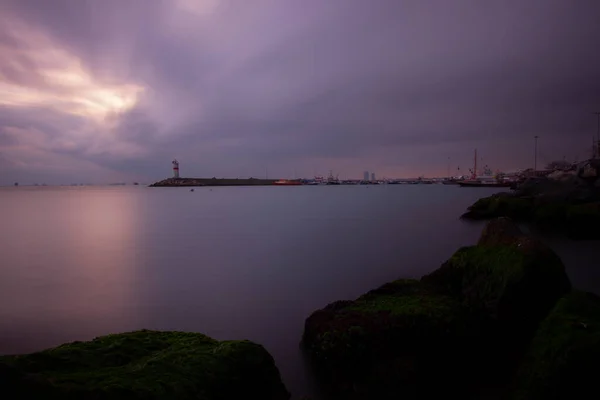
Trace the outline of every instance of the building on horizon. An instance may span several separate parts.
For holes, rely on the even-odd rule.
[[[369,181],[369,173],[368,171],[364,171],[363,176],[363,180],[365,181]]]
[[[371,181],[375,181],[376,179],[375,174],[373,171],[371,174]]]

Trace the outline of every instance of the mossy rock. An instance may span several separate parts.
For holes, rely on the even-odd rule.
[[[519,220],[525,220],[529,218],[533,210],[533,203],[532,199],[503,196],[504,197],[498,197],[491,203],[491,212],[496,216],[504,216]]]
[[[518,220],[527,220],[530,218],[534,208],[533,199],[516,197],[507,193],[503,193],[480,199],[468,208],[468,212],[463,214],[462,218],[471,219],[489,219],[499,217],[509,217]]]
[[[45,398],[106,400],[113,399],[175,400],[182,399],[223,400],[227,399],[256,398],[278,400],[289,399],[289,394],[285,388],[272,358],[262,346],[248,341],[217,341],[199,333],[142,331],[103,336],[88,342],[74,342],[32,354],[0,357],[0,380],[4,393],[12,393],[14,398]]]
[[[600,195],[600,190],[585,186],[578,186],[571,188],[565,193],[556,193],[552,187],[556,184],[562,187],[560,183],[554,182],[549,187],[532,197],[504,192],[480,199],[473,204],[460,218],[475,220],[488,220],[500,217],[507,217],[519,221],[534,223],[538,227],[545,230],[556,231],[564,233],[572,239],[587,240],[593,240],[600,239],[600,203],[598,199]]]
[[[478,245],[461,248],[437,270],[423,277],[421,281],[440,293],[457,298],[460,302],[479,323],[481,333],[477,345],[480,355],[478,363],[482,371],[488,372],[478,379],[487,379],[489,384],[495,385],[511,378],[537,326],[562,296],[570,290],[571,286],[560,258],[553,252],[537,240],[523,234],[511,220],[502,218],[489,222],[482,234]]]
[[[591,397],[597,390],[597,380],[600,373],[598,362],[600,358],[600,297],[589,293],[574,291],[560,300],[546,319],[541,323],[517,376],[517,381],[514,399],[543,400],[581,399]]]
[[[523,236],[511,244],[487,245],[480,245],[461,248],[445,263],[436,271],[423,277],[422,281],[436,286],[447,294],[459,297],[463,304],[474,311],[482,312],[503,323],[512,325],[516,332],[525,327],[534,327],[537,322],[544,317],[558,299],[570,289],[570,283],[560,259],[556,254],[532,238]]]
[[[567,235],[574,239],[600,239],[600,203],[590,203],[588,204],[573,205],[569,207],[566,212],[566,217]]]
[[[444,293],[459,298],[463,305],[473,312],[487,316],[496,322],[496,332],[507,337],[507,347],[526,342],[535,329],[540,320],[544,318],[559,298],[569,291],[571,286],[560,257],[538,240],[523,234],[511,220],[504,218],[490,221],[483,232],[478,245],[461,248],[445,263],[437,270],[423,277],[422,282],[432,285]]]
[[[533,212],[532,221],[539,226],[545,228],[561,229],[565,223],[568,205],[564,202],[543,202],[538,204],[537,204]]]
[[[521,230],[515,222],[509,218],[505,217],[501,217],[492,220],[487,223],[483,229],[477,244],[486,246],[507,245],[515,244],[525,236]]]
[[[424,388],[418,383],[438,379],[452,385],[450,377],[466,370],[453,368],[458,356],[465,360],[467,347],[479,333],[470,327],[472,321],[458,300],[446,295],[436,293],[427,286],[415,280],[399,280],[387,284],[360,297],[354,301],[336,302],[312,314],[306,321],[303,342],[310,352],[320,377],[334,391],[351,397],[361,393],[365,397],[387,398],[387,395],[400,393],[410,398],[410,391],[419,387],[421,392],[436,389],[432,387]]]

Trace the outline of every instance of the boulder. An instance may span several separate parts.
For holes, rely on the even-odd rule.
[[[533,199],[516,197],[510,193],[503,192],[479,200],[467,209],[469,210],[460,218],[479,220],[484,219],[489,219],[499,217],[508,217],[519,220],[525,220],[529,218],[533,208]]]
[[[595,228],[600,223],[600,215],[598,204],[600,204],[600,179],[596,179],[591,170],[600,172],[600,160],[588,160],[578,166],[576,170],[570,171],[556,171],[544,178],[531,178],[519,184],[513,193],[504,192],[480,199],[473,204],[460,218],[476,220],[487,220],[499,217],[508,217],[518,221],[535,223],[538,227],[547,230],[562,232],[575,239],[600,239],[600,231]]]
[[[600,239],[600,202],[593,203],[574,205],[567,208],[566,213],[566,232],[568,236],[574,239]]]
[[[490,221],[482,233],[478,245],[459,249],[452,257],[437,270],[423,277],[420,281],[435,286],[445,294],[459,298],[462,304],[473,312],[487,316],[496,322],[496,331],[504,336],[508,345],[512,339],[515,346],[526,341],[534,331],[537,324],[555,304],[558,299],[570,290],[571,286],[560,258],[551,250],[535,238],[523,234],[511,220],[504,218]]]
[[[574,291],[559,301],[548,316],[540,325],[517,375],[516,386],[513,399],[546,400],[581,399],[593,396],[597,389],[597,379],[600,374],[600,367],[598,363],[600,356],[600,297],[589,293]]]
[[[518,198],[543,198],[549,201],[566,201],[573,197],[580,197],[580,191],[590,187],[589,183],[582,179],[575,176],[570,176],[568,172],[562,172],[560,179],[551,179],[550,177],[536,178],[529,179],[519,184],[513,195]]]
[[[593,182],[600,176],[600,159],[591,159],[583,162],[578,165],[577,175],[582,179]]]
[[[566,171],[560,170],[558,170],[553,172],[548,175],[547,176],[548,179],[561,181],[565,182],[571,181],[575,182],[577,178],[577,171],[571,170]]]
[[[430,398],[456,396],[463,398],[481,398],[478,391],[489,385],[501,384],[510,379],[538,325],[561,297],[572,288],[559,257],[536,239],[522,233],[514,222],[505,217],[488,223],[477,245],[461,248],[443,266],[418,280],[399,280],[384,285],[352,301],[339,301],[315,312],[306,320],[303,341],[313,360],[321,381],[331,391],[345,399]]]
[[[494,245],[513,244],[518,239],[522,238],[524,235],[518,226],[510,219],[506,217],[500,217],[488,222],[481,233],[478,243],[480,245]]]
[[[387,284],[360,297],[354,301],[335,302],[321,310],[316,311],[306,320],[303,343],[310,353],[319,376],[329,391],[347,398],[396,398],[399,393],[409,399],[435,388],[425,382],[434,379],[448,391],[452,383],[451,376],[457,377],[466,370],[453,368],[457,357],[464,356],[469,339],[477,336],[476,332],[469,332],[467,314],[456,299],[432,291],[426,286],[415,280],[399,280]]]
[[[536,196],[543,192],[548,191],[549,188],[558,187],[563,185],[555,180],[551,180],[545,177],[531,177],[518,184],[514,194],[517,197],[529,197]]]
[[[597,170],[589,164],[587,164],[582,168],[580,176],[582,178],[595,178],[599,175],[598,174]]]
[[[545,229],[556,230],[560,230],[564,228],[566,217],[566,211],[568,207],[568,203],[561,201],[540,201],[535,206],[532,217],[532,221],[540,227]]]
[[[256,398],[276,400],[284,400],[290,397],[282,382],[278,371],[271,356],[262,346],[248,341],[217,341],[198,333],[143,331],[102,336],[88,342],[74,342],[32,354],[0,357],[0,382],[4,391],[12,394],[14,398],[44,398],[110,400],[141,399],[148,400],[171,399],[225,399]]]

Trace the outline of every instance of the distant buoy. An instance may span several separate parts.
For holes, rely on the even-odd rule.
[[[194,191],[193,187],[192,189],[190,189],[191,192],[195,192]]]

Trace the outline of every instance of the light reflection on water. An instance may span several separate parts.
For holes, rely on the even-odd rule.
[[[108,333],[107,324],[135,325],[135,313],[129,313],[126,306],[132,302],[131,282],[135,277],[137,249],[136,227],[139,214],[135,210],[135,198],[112,190],[77,191],[73,189],[53,192],[45,189],[20,195],[1,193],[3,200],[10,200],[10,209],[3,208],[2,218],[5,229],[0,229],[0,241],[3,249],[1,277],[1,289],[0,325],[3,330],[0,342],[3,352],[24,351],[66,340],[74,340],[84,336],[96,336],[99,332]]]

